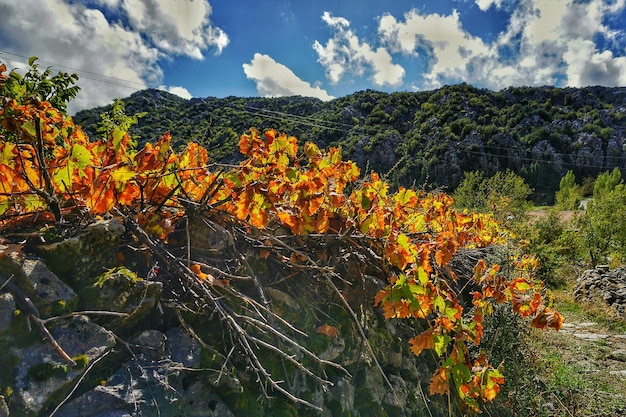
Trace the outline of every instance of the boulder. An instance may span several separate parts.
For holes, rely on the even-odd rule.
[[[67,320],[60,321],[51,331],[52,335],[67,354],[77,362],[78,366],[72,366],[62,360],[58,353],[47,341],[41,341],[25,347],[13,347],[10,352],[19,359],[19,363],[15,370],[13,401],[17,402],[22,410],[35,414],[40,413],[50,401],[63,396],[76,384],[86,365],[95,361],[108,352],[115,344],[115,337],[105,329],[92,322],[88,317],[79,315]]]
[[[106,269],[113,266],[119,249],[119,244],[121,237],[125,232],[125,228],[119,219],[110,219],[96,222],[89,225],[77,236],[58,242],[36,246],[32,249],[45,260],[47,266],[65,282],[71,285],[82,281],[93,282],[94,277],[101,275]]]
[[[12,295],[9,293],[0,294],[0,334],[7,332],[10,329],[12,320],[16,309],[16,305]]]
[[[166,349],[168,353],[168,357],[173,361],[181,363],[184,366],[188,368],[200,368],[201,352],[201,347],[198,341],[187,333],[184,329],[178,327],[168,330],[166,333]]]
[[[42,317],[46,317],[71,311],[77,300],[77,295],[71,288],[54,274],[41,259],[20,254],[14,254],[0,258],[0,285],[7,280],[19,288],[33,303]]]
[[[128,330],[134,326],[150,312],[159,300],[162,292],[163,284],[159,282],[143,280],[134,273],[125,268],[118,268],[101,275],[96,282],[80,290],[80,298],[79,307],[85,310],[95,310],[116,312],[129,314],[127,317],[112,318],[105,316],[97,320],[111,330]]]
[[[216,409],[224,410],[225,406],[216,398],[210,397],[208,391],[197,385],[193,385],[186,390],[183,388],[180,373],[181,364],[170,361],[154,361],[147,359],[138,358],[125,363],[110,377],[105,382],[70,402],[59,410],[59,415],[66,417],[107,416],[184,416],[212,416],[229,417],[233,415],[226,412],[219,414],[206,413],[211,405]],[[208,408],[201,415],[198,410],[204,405]]]

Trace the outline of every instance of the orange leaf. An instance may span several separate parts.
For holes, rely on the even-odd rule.
[[[444,395],[448,393],[450,388],[448,378],[448,370],[445,368],[439,368],[435,373],[431,379],[429,388],[431,395],[438,394]]]
[[[216,280],[211,274],[207,274],[201,271],[201,266],[197,264],[192,264],[189,268],[192,272],[196,274],[201,281],[208,281],[209,284],[214,285],[212,284],[217,284],[220,286],[224,286],[228,285],[228,284],[227,280],[225,284],[222,280]]]
[[[434,330],[430,329],[410,339],[409,342],[411,345],[411,349],[413,353],[418,357],[422,352],[424,350],[434,349],[433,335],[433,331]]]
[[[323,324],[316,329],[316,333],[323,334],[331,338],[333,338],[337,336],[339,331],[338,328],[327,324]]]

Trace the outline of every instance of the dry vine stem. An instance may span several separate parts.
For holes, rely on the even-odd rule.
[[[253,335],[244,328],[244,324],[283,343],[287,343],[292,349],[315,361],[318,365],[334,367],[349,376],[348,371],[338,364],[322,359],[304,347],[278,327],[278,323],[292,331],[302,334],[269,309],[266,300],[260,303],[245,295],[231,288],[221,286],[218,294],[215,287],[206,284],[182,261],[157,242],[130,217],[118,211],[118,215],[123,218],[127,227],[140,241],[150,249],[153,255],[164,268],[173,276],[178,278],[216,313],[229,330],[231,336],[240,350],[251,369],[257,374],[261,389],[265,395],[269,397],[264,384],[268,384],[276,392],[280,393],[293,402],[322,412],[322,408],[294,394],[280,384],[284,381],[277,381],[269,371],[263,366],[258,354],[260,347],[275,353],[281,358],[293,365],[303,373],[312,377],[324,387],[333,386],[332,382],[314,372],[295,357],[284,351],[274,344]],[[252,306],[258,318],[235,313],[225,302],[226,298],[234,300],[240,304]]]

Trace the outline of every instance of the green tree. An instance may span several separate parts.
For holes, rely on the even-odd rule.
[[[582,193],[582,188],[576,182],[575,176],[572,170],[569,170],[560,182],[560,187],[556,194],[556,206],[562,210],[575,210],[579,208],[583,196]]]
[[[611,192],[615,190],[619,185],[623,183],[621,172],[616,166],[611,172],[606,171],[599,175],[595,182],[593,190],[593,194],[594,198],[598,198]]]
[[[530,186],[526,184],[523,178],[511,171],[497,172],[494,176],[486,178],[481,171],[466,172],[462,181],[453,194],[456,207],[484,213],[493,213],[498,221],[508,227],[515,229],[524,224],[527,219],[527,213],[531,205],[528,199],[532,192]]]
[[[615,257],[623,259],[626,254],[626,203],[626,187],[621,183],[615,186],[612,191],[601,191],[588,203],[586,213],[579,218],[579,235],[582,242],[581,246],[587,253],[589,262],[594,266],[606,262],[616,261]]]

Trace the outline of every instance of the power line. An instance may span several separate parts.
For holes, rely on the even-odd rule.
[[[106,75],[82,69],[59,64],[44,60],[38,59],[39,62],[55,67],[80,73],[82,78],[88,79],[94,81],[115,85],[130,89],[136,90],[138,88],[125,84],[131,84],[141,88],[146,88],[146,85],[141,83],[120,78]],[[0,50],[0,54],[10,55],[16,57],[28,60],[30,57],[2,50]],[[27,61],[25,62],[18,59],[14,59],[19,62],[28,65]],[[89,77],[92,75],[100,78]],[[83,74],[90,74],[88,75],[82,75]]]

